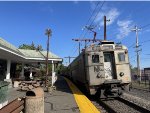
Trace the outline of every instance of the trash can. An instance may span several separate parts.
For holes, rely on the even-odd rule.
[[[25,113],[44,113],[44,92],[42,88],[41,87],[37,87],[39,88],[36,88],[32,90],[26,92],[25,107]]]
[[[7,100],[8,92],[8,88],[9,82],[4,81],[0,81],[0,109],[8,103],[8,98]]]

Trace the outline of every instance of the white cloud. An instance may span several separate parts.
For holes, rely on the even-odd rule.
[[[120,14],[120,13],[117,8],[104,8],[106,9],[101,12],[99,12],[95,20],[95,23],[99,23],[101,27],[102,25],[103,27],[103,18],[105,15],[108,21],[108,19],[111,21],[107,22],[107,25],[110,25],[114,23],[114,22]]]
[[[118,20],[117,23],[117,24],[119,28],[118,27],[119,34],[117,34],[117,39],[121,39],[129,35],[130,31],[129,27],[132,23],[132,20],[121,20],[123,21]]]

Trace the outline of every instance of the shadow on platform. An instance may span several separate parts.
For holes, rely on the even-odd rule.
[[[81,95],[82,94],[77,91],[72,92],[67,82],[63,76],[58,76],[58,78],[55,84],[54,85],[56,86],[56,90],[59,91],[60,91],[68,93]]]

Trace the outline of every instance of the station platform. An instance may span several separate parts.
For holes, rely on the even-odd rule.
[[[61,76],[59,76],[55,84],[56,88],[56,90],[53,90],[52,93],[44,92],[44,110],[45,108],[44,113],[101,113],[97,109],[88,99],[70,80]],[[22,97],[25,96],[25,92],[21,92],[16,90],[17,89],[12,88],[10,91],[9,96],[9,101],[13,100],[18,97]]]
[[[74,99],[74,95],[73,97],[72,92],[67,84],[67,83],[63,77],[58,77],[58,78],[55,84],[56,88],[56,90],[54,90],[51,94],[46,92],[45,93],[45,113],[80,113],[79,109]]]

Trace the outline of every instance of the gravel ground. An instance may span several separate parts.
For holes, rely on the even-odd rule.
[[[125,100],[129,100],[129,101],[134,103],[147,109],[150,110],[150,92],[143,91],[134,89],[133,89],[129,92],[124,92],[124,94],[120,97],[127,99]],[[115,111],[117,111],[117,113],[125,113],[123,112],[132,113],[139,113],[141,112],[137,111],[134,109],[123,103],[118,101],[119,100],[108,100],[110,101],[105,101],[107,104],[113,108],[114,108]],[[92,103],[99,109],[101,113],[107,113],[107,111],[101,106],[100,106],[98,102],[94,101],[91,100]]]
[[[122,96],[123,98],[132,102],[147,109],[150,110],[150,101],[139,97],[135,95],[127,93],[124,93]]]
[[[131,89],[131,91],[127,92],[126,93],[139,97],[143,99],[148,100],[150,101],[150,92],[136,89]]]
[[[105,109],[104,107],[103,109],[103,107],[99,105],[100,104],[95,101],[90,101],[94,104],[92,105],[96,105],[95,106],[100,112],[101,113],[108,113]]]
[[[104,103],[105,103],[115,110],[117,113],[140,113],[140,112],[136,110],[121,102],[117,100],[107,100],[109,101],[104,101]]]

